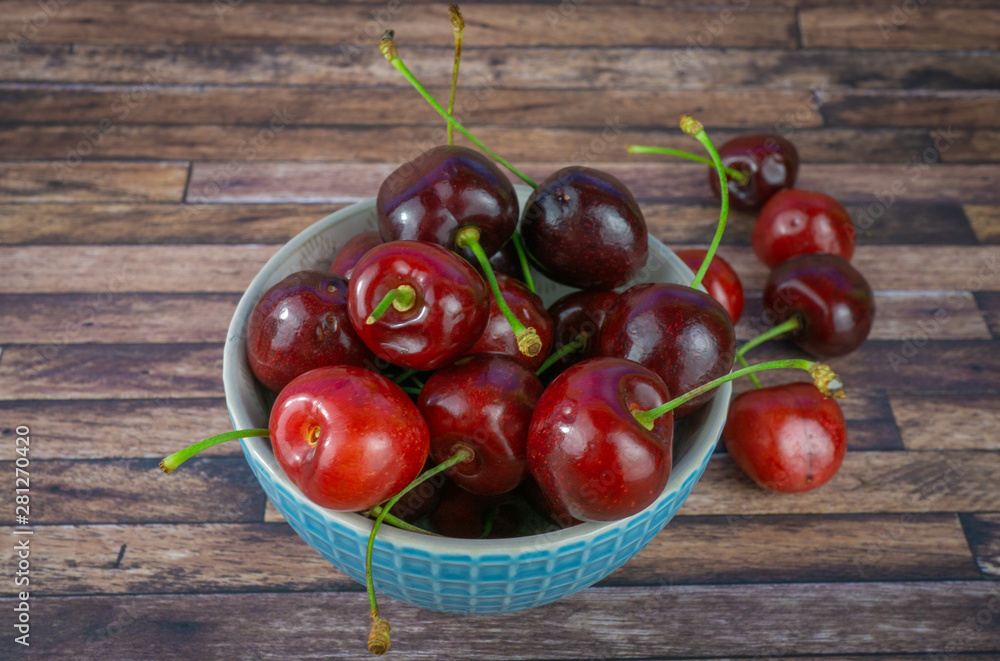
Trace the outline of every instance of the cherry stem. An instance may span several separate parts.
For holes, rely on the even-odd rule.
[[[389,291],[378,305],[366,319],[366,325],[371,325],[377,322],[390,306],[393,306],[397,311],[404,312],[412,308],[415,302],[416,297],[415,290],[409,285],[403,284]]]
[[[542,348],[542,342],[535,329],[531,327],[525,327],[514,315],[504,300],[489,260],[479,242],[480,232],[478,228],[472,227],[466,227],[458,231],[456,238],[456,246],[460,248],[468,248],[474,253],[487,279],[499,309],[512,328],[514,332],[520,352],[529,357],[537,355]]]
[[[413,532],[434,536],[442,536],[438,534],[411,524],[389,513],[386,513],[384,521],[388,524],[398,528]],[[380,516],[385,508],[377,505],[361,513],[365,516]]]
[[[664,147],[636,145],[627,145],[627,152],[634,154],[664,154],[671,155],[712,166],[714,166],[714,162],[710,159],[705,157],[680,150]],[[738,170],[724,166],[723,168],[727,176],[742,184],[748,180],[748,175]]]
[[[401,384],[405,382],[405,381],[418,373],[418,371],[414,369],[408,369],[394,379],[393,380],[395,384]]]
[[[813,376],[815,385],[826,397],[843,397],[843,383],[827,365],[803,359],[788,359],[761,363],[735,371],[704,384],[658,407],[645,411],[634,412],[634,416],[638,422],[648,429],[652,429],[654,421],[659,417],[696,397],[725,383],[756,372],[775,369],[790,368],[804,369]]]
[[[746,352],[761,344],[770,340],[787,332],[793,331],[801,328],[801,322],[798,316],[791,318],[780,324],[771,328],[752,339],[748,341],[737,350],[736,354],[737,358],[741,358]]]
[[[390,625],[379,613],[373,580],[372,562],[374,543],[379,528],[393,506],[405,495],[411,490],[437,474],[471,457],[470,451],[460,449],[456,454],[440,464],[422,473],[408,485],[384,504],[380,513],[374,521],[367,544],[365,568],[366,587],[370,606],[370,615],[372,623],[368,641],[369,651],[377,655],[385,654],[390,645]]]
[[[254,428],[228,432],[200,441],[168,456],[160,462],[159,467],[166,473],[171,473],[182,463],[193,456],[207,449],[228,441],[251,437],[259,437],[270,438],[270,429],[262,428]]]
[[[405,392],[409,394],[413,394],[418,395],[422,392],[422,387],[401,386],[401,389]]]
[[[448,10],[454,33],[455,47],[454,60],[448,108],[448,115],[453,117],[458,76],[461,57],[463,32],[465,27],[464,20],[457,5],[451,3]],[[454,144],[454,126],[448,121],[447,130],[447,144],[450,146]]]
[[[705,132],[703,125],[689,115],[683,115],[680,120],[680,127],[684,132],[698,140],[709,154],[720,178],[721,200],[720,217],[715,234],[701,265],[690,287],[696,290],[703,280],[720,242],[725,228],[729,209],[729,195],[725,172],[719,154]]]
[[[511,237],[515,247],[523,274],[525,283],[531,292],[535,293],[536,289],[530,269],[526,250],[519,232],[515,231]]]
[[[538,186],[534,181],[488,147],[472,134],[459,122],[452,117],[429,93],[419,81],[408,69],[399,57],[396,47],[393,41],[393,32],[390,30],[384,34],[379,44],[379,49],[392,66],[398,70],[433,108],[451,125],[481,149],[489,156],[506,167],[528,185],[534,189]]]
[[[493,525],[499,510],[499,505],[490,510],[487,514],[483,532],[479,537],[481,539],[486,539],[492,531]]]
[[[762,385],[758,377],[754,374],[748,374],[749,377],[755,388],[760,389]],[[741,355],[737,355],[736,358],[739,363],[745,368],[750,366],[746,359]]]
[[[570,342],[561,347],[556,351],[552,353],[538,369],[535,376],[540,376],[555,363],[567,355],[585,349],[588,343],[589,337],[587,333],[581,332]]]

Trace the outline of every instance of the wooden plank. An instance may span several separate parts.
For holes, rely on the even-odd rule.
[[[890,402],[902,435],[904,445],[909,450],[1000,450],[1000,435],[996,432],[1000,425],[1000,400],[996,397],[939,395],[931,397],[891,397]]]
[[[6,426],[0,428],[0,460],[13,461],[17,457],[13,440],[16,426],[27,425],[31,431],[30,457],[32,461],[43,460],[137,458],[160,459],[196,441],[231,429],[232,425],[223,398],[187,399],[162,399],[145,400],[45,401],[0,402],[0,414]],[[225,443],[202,452],[204,456],[242,456],[242,450],[239,444]]]
[[[177,202],[182,200],[188,173],[188,164],[174,162],[152,163],[99,162],[84,160],[77,162],[75,158],[68,161],[38,162],[0,162],[0,201],[13,202],[31,202],[35,201],[60,202],[130,201],[135,202]]]
[[[173,474],[163,474],[158,467],[159,459],[129,459],[86,461],[48,461],[31,465],[31,498],[30,520],[32,524],[225,522],[261,521],[265,497],[251,470],[242,457],[192,458]],[[2,525],[13,525],[14,495],[12,490],[0,496],[3,507]],[[11,475],[14,471],[13,462],[1,462],[0,466]]]
[[[870,91],[836,90],[825,94],[821,112],[827,123],[833,126],[855,126],[868,127],[887,126],[900,127],[904,126],[949,128],[956,127],[994,128],[1000,125],[1000,93],[994,90],[964,91],[935,91],[915,90],[911,92],[889,91]]]
[[[155,399],[217,397],[222,396],[222,344],[135,344],[115,345],[93,344],[71,345],[16,345],[4,348],[0,360],[0,400],[73,399]]]
[[[419,609],[384,599],[384,615],[392,621],[395,653],[414,659],[566,659],[616,656],[626,658],[664,658],[742,656],[748,649],[774,656],[793,650],[798,654],[828,655],[833,640],[840,654],[963,652],[993,652],[999,625],[995,616],[978,628],[974,618],[997,600],[997,587],[988,581],[841,584],[595,588],[546,606],[509,615],[456,616]],[[275,593],[219,595],[96,596],[70,599],[35,597],[32,602],[32,636],[44,641],[47,659],[148,658],[154,649],[159,659],[222,658],[359,658],[368,632],[367,599],[363,593]],[[248,632],[282,630],[281,638],[249,639]],[[0,641],[0,651],[13,650],[12,635]],[[3,608],[13,608],[12,600],[4,599]]]
[[[802,8],[798,13],[803,45],[807,48],[890,49],[930,50],[935,49],[995,49],[1000,47],[1000,37],[994,27],[1000,20],[1000,11],[995,7],[988,9],[959,9],[924,6],[914,3],[905,8],[871,8],[862,6]]]
[[[605,586],[653,584],[661,585],[860,580],[974,579],[980,576],[957,515],[883,516],[835,517],[677,517],[640,554],[601,583]],[[287,524],[229,524],[45,526],[45,552],[34,565],[39,577],[36,589],[45,595],[144,594],[167,592],[325,591],[358,590],[361,586],[340,572],[307,546]],[[5,548],[0,553],[1,567],[15,551]]]
[[[1000,74],[1000,53],[993,51],[883,51],[875,58],[865,51],[810,49],[702,49],[686,42],[676,49],[653,49],[629,47],[579,48],[479,48],[467,42],[464,51],[460,100],[472,91],[494,88],[631,89],[661,90],[671,88],[709,90],[745,86],[797,91],[837,88],[953,90],[960,89],[993,89]],[[160,45],[23,44],[15,56],[6,49],[0,53],[0,81],[31,83],[23,87],[3,87],[2,103],[44,111],[54,100],[44,83],[92,84],[129,83],[125,90],[79,90],[78,99],[94,99],[93,94],[114,91],[100,106],[104,117],[162,112],[147,101],[157,85],[339,85],[349,89],[359,86],[388,85],[408,89],[408,85],[378,52],[373,41],[359,51],[346,45],[272,46],[195,45],[171,48]],[[415,74],[429,87],[448,88],[454,55],[446,25],[443,29],[439,47],[413,47],[401,41],[402,52]],[[794,115],[782,119],[794,126]],[[190,90],[177,93],[190,97]]]
[[[987,244],[1000,244],[1000,205],[965,205],[964,209],[979,242]]]
[[[983,573],[993,578],[1000,577],[1000,514],[994,513],[990,514],[977,514],[963,515],[962,520],[971,548],[979,568]]]
[[[374,38],[389,27],[372,20],[371,9],[354,3],[333,7],[311,4],[251,3],[220,12],[219,5],[192,2],[171,4],[135,2],[91,2],[62,6],[34,36],[31,41],[112,44],[133,44],[140,33],[144,42],[175,45],[198,44],[316,44],[340,43],[358,48],[371,46],[373,39],[364,33],[369,23],[375,25]],[[745,7],[743,11],[731,11],[729,21],[740,29],[725,29],[717,9],[671,7],[651,8],[636,6],[615,15],[615,30],[607,30],[607,9],[599,6],[576,6],[567,20],[559,22],[557,31],[543,13],[530,4],[480,4],[465,10],[467,42],[482,46],[620,46],[624,38],[630,46],[687,46],[690,39],[705,31],[714,47],[794,47],[794,12],[789,9]],[[396,6],[396,12],[387,12],[396,28],[399,46],[450,44],[451,31],[444,6],[422,5]],[[22,27],[21,17],[34,15],[38,7],[32,2],[12,0],[0,20],[0,33],[19,32]],[[703,26],[703,21],[718,21],[717,35]]]
[[[983,312],[987,323],[994,337],[1000,339],[1000,293],[993,291],[980,291],[975,294],[977,303],[979,307]]]

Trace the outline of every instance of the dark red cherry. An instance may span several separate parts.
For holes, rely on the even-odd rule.
[[[790,332],[789,339],[809,353],[823,360],[847,354],[860,346],[869,334],[875,313],[874,296],[871,288],[863,276],[848,262],[839,256],[815,253],[790,258],[770,272],[763,291],[764,307],[775,316],[776,325],[796,317],[801,327]]]
[[[489,299],[485,283],[473,267],[453,253],[432,243],[417,241],[394,241],[374,247],[365,254],[355,267],[348,289],[348,312],[353,326],[367,346],[380,357],[402,367],[419,370],[435,369],[448,364],[468,351],[482,333],[489,317]],[[396,299],[375,322],[369,323],[370,316],[392,291],[406,291],[406,295]]]
[[[557,364],[565,367],[585,359],[600,356],[600,346],[599,337],[601,326],[607,311],[618,296],[616,291],[577,291],[563,296],[548,307],[554,324],[554,336],[553,349],[557,350],[575,340],[582,332],[587,338],[587,345],[583,350],[568,354]]]
[[[705,288],[712,297],[719,301],[729,314],[734,325],[738,322],[742,314],[744,306],[744,289],[738,276],[729,264],[717,253],[713,258],[702,282]],[[674,252],[695,274],[699,270],[707,253],[705,249],[682,249]]]
[[[250,368],[259,381],[271,391],[278,392],[296,377],[318,367],[338,365],[372,366],[377,359],[357,334],[349,321],[347,309],[348,282],[340,276],[322,271],[301,271],[288,276],[265,292],[257,302],[249,318],[247,330],[247,355]]]
[[[793,186],[797,175],[799,156],[793,144],[782,136],[774,134],[752,134],[735,138],[722,145],[718,150],[723,166],[745,173],[748,178],[742,184],[731,178],[728,183],[730,204],[735,208],[744,211],[757,211],[779,190]],[[713,167],[708,173],[711,189],[717,198],[721,198],[719,175]]]
[[[346,242],[338,252],[330,266],[329,271],[340,275],[349,280],[354,267],[363,255],[371,248],[383,242],[378,232],[369,231],[360,233]]]
[[[561,502],[548,499],[535,480],[529,476],[525,481],[524,486],[525,495],[529,504],[547,521],[554,525],[556,529],[564,529],[584,522],[572,517]]]
[[[527,327],[534,327],[543,346],[535,356],[527,356],[519,350],[516,337],[511,331],[511,327],[501,312],[495,300],[491,299],[489,320],[483,333],[474,345],[469,349],[468,354],[487,352],[503,354],[515,359],[533,372],[541,366],[549,352],[553,339],[553,322],[541,299],[520,281],[497,273],[497,281],[504,299],[508,306],[517,318]]]
[[[440,500],[441,490],[447,480],[443,474],[438,473],[405,494],[391,509],[391,514],[412,524],[430,514],[437,506]],[[436,465],[429,457],[421,473],[433,468]]]
[[[522,269],[515,245],[513,241],[508,241],[496,252],[489,258],[489,262],[496,274],[501,274],[521,280],[524,278]],[[474,266],[478,263],[473,262]]]
[[[431,521],[435,530],[446,537],[469,539],[487,538],[492,539],[515,536],[529,516],[530,508],[520,495],[520,490],[499,495],[483,495],[470,493],[449,480],[443,487],[439,504],[431,516]]]
[[[645,220],[635,199],[623,183],[611,175],[591,168],[573,166],[559,170],[540,183],[527,201],[521,231],[526,249],[541,269],[557,282],[581,289],[613,289],[630,281],[647,262],[648,238]]]
[[[585,521],[617,520],[637,513],[653,502],[665,488],[670,473],[674,416],[669,412],[655,419],[649,430],[634,417],[635,413],[655,408],[670,400],[666,385],[649,369],[630,361],[616,358],[593,358],[571,366],[552,382],[537,403],[528,436],[528,463],[531,474],[548,500],[560,504],[571,517]]]
[[[778,192],[765,204],[757,218],[752,235],[752,246],[755,253],[764,263],[773,268],[793,256],[812,253],[823,253],[834,254],[850,261],[855,247],[855,229],[847,210],[836,200],[826,194],[798,189],[787,189]]]
[[[801,382],[752,390],[742,393],[731,402],[727,420],[722,436],[729,454],[741,469],[761,487],[777,492],[794,493],[815,489],[826,483],[839,469],[847,450],[847,433],[844,415],[835,399],[824,397],[813,383]]]
[[[528,428],[535,405],[543,390],[542,383],[534,373],[507,356],[496,354],[475,354],[459,359],[453,364],[434,373],[422,388],[417,405],[428,424],[431,435],[431,458],[439,464],[463,449],[473,456],[444,471],[449,478],[470,492],[488,495],[504,493],[516,488],[527,476],[526,447]]]
[[[644,365],[662,378],[671,394],[681,395],[731,371],[735,355],[735,334],[730,316],[718,301],[707,294],[683,285],[663,283],[647,283],[633,286],[621,294],[607,312],[601,331],[601,350],[604,355],[628,359]],[[674,412],[675,417],[680,418],[694,411],[714,396],[715,390],[703,394],[678,407]]]
[[[479,243],[488,257],[498,251],[510,238],[517,224],[519,213],[518,201],[512,183],[491,160],[481,153],[464,147],[443,145],[431,149],[394,171],[381,185],[376,202],[380,235],[387,241],[406,239],[428,241],[458,252],[470,262],[476,261],[471,251],[455,246],[456,232],[465,227],[477,227],[480,231]]]

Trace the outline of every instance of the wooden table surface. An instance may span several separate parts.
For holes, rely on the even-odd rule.
[[[1000,157],[1000,2],[899,0],[644,0],[615,6],[598,0],[499,1],[463,5],[468,24],[457,112],[486,142],[539,178],[565,163],[588,163],[619,176],[640,199],[652,232],[672,247],[707,243],[717,214],[702,166],[626,154],[629,142],[698,148],[675,127],[680,112],[693,111],[719,141],[747,131],[778,130],[794,141],[802,157],[799,186],[827,192],[846,203],[861,230],[854,262],[877,291],[877,320],[867,344],[833,363],[848,385],[849,453],[836,479],[810,495],[777,496],[757,490],[720,451],[675,520],[636,558],[597,586],[547,607],[501,616],[464,617],[423,611],[385,598],[383,609],[395,625],[393,658],[448,659],[963,659],[1000,659]],[[418,1],[352,2],[2,0],[0,4],[0,514],[6,541],[0,544],[0,655],[5,659],[364,659],[367,613],[364,593],[303,543],[268,503],[236,446],[222,446],[167,478],[156,469],[162,455],[229,427],[221,381],[222,345],[235,304],[255,273],[284,241],[332,211],[373,194],[395,166],[444,138],[441,123],[375,49],[376,36],[391,25],[404,60],[443,99],[450,75],[452,34],[443,5]],[[14,549],[16,429],[30,427],[30,649],[15,643],[17,553]],[[748,248],[752,216],[735,215],[722,247],[750,294],[741,340],[752,335],[766,271]],[[797,354],[785,344],[755,351],[761,359]]]

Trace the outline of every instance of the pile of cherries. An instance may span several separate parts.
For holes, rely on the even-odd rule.
[[[674,422],[703,407],[721,383],[764,369],[794,367],[808,370],[815,381],[749,391],[733,400],[724,436],[729,452],[744,471],[767,488],[793,492],[823,485],[839,466],[847,443],[844,419],[832,396],[841,394],[836,376],[823,364],[798,358],[733,369],[746,350],[773,336],[786,335],[811,355],[825,360],[856,348],[866,338],[873,316],[872,291],[848,261],[854,246],[854,231],[844,208],[825,195],[792,189],[798,164],[795,148],[780,136],[758,135],[734,139],[716,153],[701,124],[686,116],[680,126],[705,146],[711,163],[710,181],[721,200],[719,228],[708,251],[678,253],[697,273],[691,285],[644,283],[627,286],[648,263],[647,227],[639,206],[623,182],[590,167],[564,167],[537,184],[482,144],[433,99],[405,67],[388,32],[379,49],[449,123],[449,141],[398,168],[381,184],[376,203],[378,230],[352,237],[333,257],[329,271],[297,271],[269,289],[253,308],[247,327],[247,359],[256,379],[275,396],[267,429],[239,430],[207,439],[163,460],[167,473],[204,448],[235,438],[269,436],[278,465],[307,497],[322,507],[376,517],[368,549],[382,521],[422,533],[471,538],[495,537],[628,517],[647,507],[663,492],[671,471]],[[759,210],[753,248],[773,269],[763,295],[774,327],[737,351],[734,327],[743,310],[743,289],[733,270],[715,254],[731,201],[742,210]],[[534,289],[532,268],[575,290],[546,308]],[[388,623],[377,615],[367,559],[373,626],[369,647],[378,654],[388,648]],[[521,212],[514,186],[494,161],[501,162],[534,189]],[[451,143],[452,127],[481,147],[483,153]],[[457,50],[461,50],[461,16],[452,8]]]

